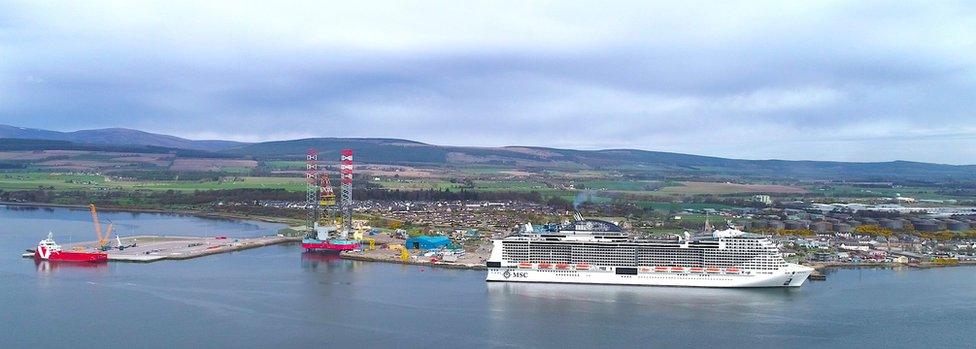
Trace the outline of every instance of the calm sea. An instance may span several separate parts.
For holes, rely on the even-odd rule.
[[[126,348],[231,347],[240,348],[337,347],[438,348],[525,347],[584,348],[588,347],[801,348],[976,348],[976,268],[965,267],[923,270],[862,269],[833,271],[825,282],[809,282],[800,289],[701,289],[605,286],[485,284],[483,272],[339,260],[319,255],[303,255],[298,245],[281,245],[189,260],[140,264],[112,263],[100,267],[41,264],[18,256],[52,230],[59,241],[92,240],[94,235],[87,210],[0,207],[0,348],[35,348],[71,345],[80,348]],[[111,220],[123,235],[141,234],[258,236],[272,234],[281,226],[276,224],[145,213],[99,212],[104,220]]]

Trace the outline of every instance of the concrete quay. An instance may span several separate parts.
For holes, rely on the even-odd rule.
[[[214,254],[223,253],[289,242],[298,241],[296,238],[282,237],[277,236],[250,238],[215,237],[163,236],[142,235],[120,238],[124,249],[118,249],[118,241],[114,239],[109,243],[110,248],[107,252],[109,261],[138,262],[153,262],[163,260],[181,260],[195,258]],[[62,245],[63,250],[73,250],[77,248],[93,251],[96,241],[89,241]],[[24,258],[32,258],[32,254],[24,254]]]

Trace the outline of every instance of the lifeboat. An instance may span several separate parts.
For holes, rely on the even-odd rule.
[[[741,271],[739,269],[735,268],[727,268],[729,269],[725,269],[725,273],[730,274],[737,274]]]
[[[564,263],[560,263],[555,265],[555,268],[558,269],[564,270],[569,268],[569,265]]]
[[[685,268],[681,267],[672,267],[669,269],[673,272],[684,272]]]
[[[539,269],[548,269],[552,267],[552,265],[548,263],[539,263],[538,266]]]
[[[575,267],[576,270],[589,270],[590,268],[591,267],[587,264],[583,263],[579,264],[578,263]]]
[[[693,267],[689,270],[693,273],[701,273],[703,270],[703,268],[697,267]]]
[[[519,263],[518,266],[520,268],[522,268],[527,269],[532,267],[531,263]]]
[[[668,268],[666,267],[655,267],[654,270],[656,272],[664,272],[668,271]]]
[[[704,270],[708,273],[719,273],[720,271],[720,269],[719,268],[709,267],[711,268],[707,268]]]

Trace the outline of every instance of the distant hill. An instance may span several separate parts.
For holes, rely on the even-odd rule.
[[[747,160],[630,149],[578,150],[537,147],[478,147],[442,146],[401,139],[379,138],[315,138],[255,143],[245,143],[226,141],[199,141],[121,128],[60,132],[0,125],[0,138],[32,138],[36,140],[63,141],[67,143],[38,142],[34,144],[22,139],[0,142],[0,150],[26,150],[33,146],[51,149],[59,147],[90,150],[99,146],[105,149],[141,149],[156,152],[178,149],[194,150],[182,152],[185,156],[249,158],[259,160],[302,160],[308,148],[316,148],[322,154],[319,159],[337,159],[339,149],[350,148],[355,150],[357,160],[364,163],[410,165],[464,168],[489,166],[542,171],[549,170],[610,170],[634,177],[659,178],[703,178],[715,180],[758,179],[893,181],[899,180],[922,181],[976,181],[976,165],[961,166],[902,161],[884,162],[846,162],[767,160]]]
[[[241,145],[223,150],[220,153],[230,154],[243,157],[252,157],[258,159],[304,159],[308,149],[314,148],[323,154],[334,154],[334,158],[338,159],[339,150],[348,148],[355,150],[355,155],[360,158],[375,163],[408,163],[443,164],[446,152],[439,147],[412,141],[396,139],[372,138],[310,138],[294,140],[265,142]]]
[[[542,170],[566,170],[579,169],[612,170],[636,176],[678,178],[683,177],[724,179],[753,178],[817,180],[916,180],[921,181],[976,180],[976,165],[961,166],[902,161],[884,162],[846,162],[767,160],[747,160],[629,149],[591,150],[576,150],[536,147],[473,147],[441,146],[400,139],[354,138],[313,138],[306,139],[248,144],[226,149],[220,153],[263,160],[272,159],[303,159],[306,149],[315,148],[322,154],[333,154],[337,158],[339,149],[350,148],[355,150],[357,159],[364,162],[386,164],[423,165],[465,167],[470,166],[498,166]]]
[[[194,158],[230,158],[230,155],[202,150],[173,148],[155,146],[139,145],[115,145],[84,143],[75,143],[66,141],[52,140],[27,139],[7,138],[0,138],[0,151],[32,151],[55,150],[70,150],[98,152],[138,153],[155,154],[174,154],[179,157]]]
[[[62,132],[38,129],[24,128],[6,125],[0,125],[0,138],[48,140],[68,141],[73,143],[107,145],[131,145],[213,151],[225,149],[243,144],[239,142],[216,140],[190,140],[173,136],[158,134],[123,128],[113,128],[73,131],[74,132]]]

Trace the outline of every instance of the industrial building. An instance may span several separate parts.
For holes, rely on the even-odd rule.
[[[405,242],[405,246],[409,249],[417,249],[430,250],[448,246],[451,244],[451,240],[445,236],[419,236],[408,238]]]

